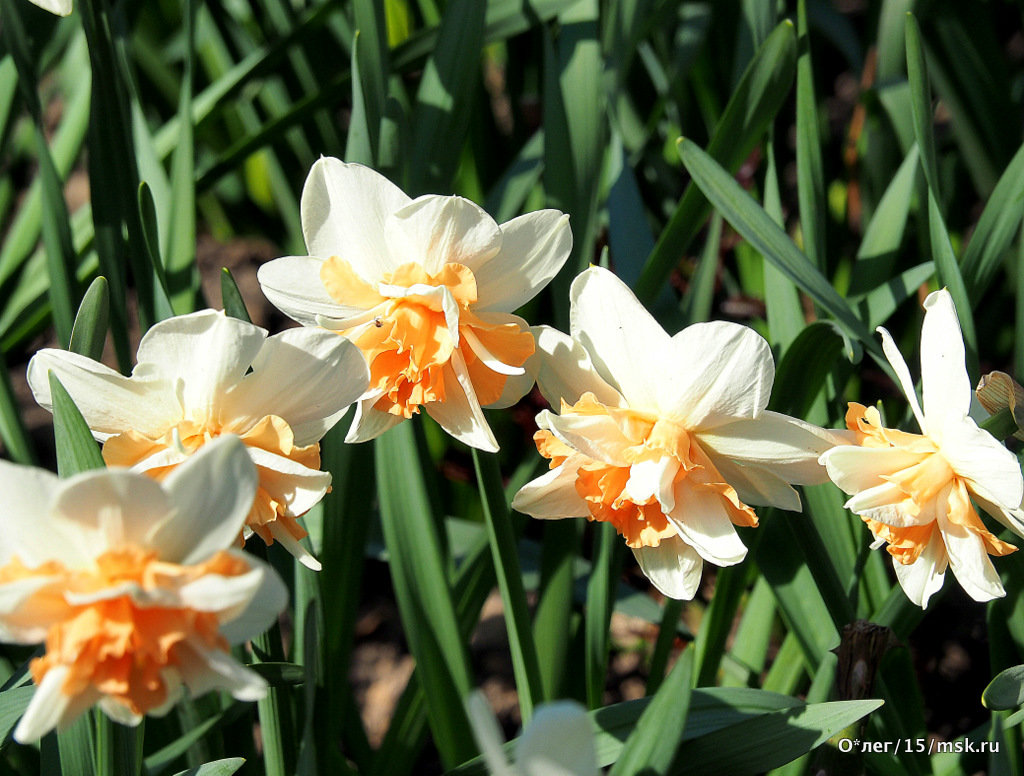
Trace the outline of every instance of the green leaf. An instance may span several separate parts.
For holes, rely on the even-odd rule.
[[[429,722],[443,761],[449,766],[464,760],[475,750],[462,702],[474,685],[465,644],[461,636],[445,569],[444,551],[428,493],[425,471],[428,463],[420,456],[412,422],[402,422],[375,441],[375,460],[382,527],[390,558],[389,565],[406,637],[417,664],[417,671],[425,691]]]
[[[203,764],[203,765],[180,772],[174,776],[231,776],[235,773],[244,765],[245,761],[243,758],[227,758]]]
[[[662,686],[644,710],[608,776],[630,776],[641,773],[665,773],[671,764],[684,732],[689,707],[694,669],[694,650],[692,645],[682,653]]]
[[[182,4],[183,19],[182,24],[185,39],[183,72],[180,80],[178,113],[180,130],[171,163],[171,191],[170,210],[167,215],[171,227],[168,232],[163,268],[166,274],[165,294],[169,297],[171,307],[176,314],[185,314],[194,311],[200,282],[196,258],[196,217],[193,125],[190,120],[193,100],[193,62],[195,47],[195,16],[197,4],[194,0],[185,0]],[[156,275],[159,281],[162,273],[157,269]]]
[[[536,648],[533,639],[527,601],[517,551],[517,539],[506,500],[496,455],[473,449],[472,453],[489,541],[503,604],[506,627],[523,724],[527,723],[531,717],[536,703],[544,696]]]
[[[609,628],[614,602],[614,585],[621,572],[624,542],[610,523],[600,523],[594,532],[594,560],[587,588],[584,628],[585,649],[584,662],[587,701],[590,708],[598,708],[602,702],[607,671],[610,646]]]
[[[905,21],[905,39],[907,63],[907,74],[910,85],[911,105],[915,135],[921,155],[921,162],[929,189],[938,197],[938,173],[934,137],[932,126],[933,115],[927,67],[921,40],[920,28],[914,15],[908,11]]]
[[[842,353],[842,339],[833,324],[823,321],[817,321],[806,326],[787,348],[777,366],[771,400],[768,405],[772,410],[798,417],[805,417],[824,384],[826,378]]]
[[[962,257],[961,270],[971,298],[978,298],[989,286],[1002,263],[1024,215],[1024,145],[1022,145],[1000,178],[987,203]]]
[[[1017,665],[1000,672],[989,684],[982,693],[982,701],[985,707],[994,710],[1005,710],[1016,709],[1024,704],[1024,665]]]
[[[675,776],[703,774],[757,774],[781,765],[816,748],[838,732],[882,706],[881,700],[864,700],[812,704],[768,714],[715,732],[683,745],[679,750],[671,773]]]
[[[413,121],[413,135],[410,162],[410,191],[414,193],[447,189],[454,174],[468,126],[467,118],[479,78],[478,62],[483,44],[486,4],[473,0],[452,0],[446,8],[438,33],[437,44],[424,69],[417,95]]]
[[[286,662],[261,662],[251,664],[249,668],[261,676],[272,686],[279,687],[301,685],[305,680],[305,669],[302,665]]]
[[[748,242],[801,289],[811,297],[817,305],[835,317],[842,331],[849,337],[848,348],[852,349],[859,340],[884,368],[889,366],[880,347],[846,301],[793,243],[788,236],[718,163],[691,141],[682,138],[679,143],[680,156],[697,184],[720,212]]]
[[[83,298],[76,315],[70,341],[69,350],[99,362],[102,355],[108,327],[109,311],[108,285],[104,276],[98,276],[90,285]]]
[[[357,35],[353,37],[351,59],[353,102],[353,111],[346,148],[346,161],[359,162],[372,166],[379,160],[379,138],[381,122],[384,117],[388,91],[387,83],[390,73],[389,51],[384,6],[373,0],[357,0],[354,4],[354,19]]]
[[[796,66],[796,131],[797,187],[804,251],[818,268],[824,270],[826,265],[826,246],[825,241],[826,225],[824,172],[821,152],[822,144],[814,86],[814,80],[807,15],[807,0],[798,0],[798,31],[800,50]]]
[[[35,684],[8,689],[0,693],[0,741],[5,741],[13,730],[22,716],[35,692]]]
[[[93,776],[95,769],[94,753],[95,747],[92,725],[89,714],[83,714],[69,727],[57,732],[57,740],[62,774],[72,774],[84,776]]]
[[[97,444],[92,435],[88,426],[77,407],[52,370],[49,377],[53,408],[54,433],[58,473],[63,479],[90,469],[104,468],[105,464]]]
[[[794,79],[796,52],[796,40],[792,24],[786,20],[774,30],[750,62],[715,128],[708,147],[708,153],[729,171],[734,172],[750,154],[788,95]],[[711,207],[705,195],[696,184],[690,184],[685,192],[650,256],[635,289],[641,301],[648,304],[655,299],[674,268],[703,224]]]
[[[251,319],[240,291],[229,269],[223,266],[220,277],[221,283],[222,304],[225,312],[228,316],[251,323]]]

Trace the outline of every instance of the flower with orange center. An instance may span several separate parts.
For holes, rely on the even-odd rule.
[[[534,340],[524,321],[510,313],[531,299],[555,275],[570,254],[572,239],[567,216],[553,209],[529,213],[499,226],[488,214],[464,198],[428,195],[412,200],[383,176],[366,167],[323,157],[312,167],[302,194],[302,223],[309,256],[280,258],[259,268],[259,280],[268,299],[286,314],[303,324],[333,330],[353,341],[364,354],[371,372],[369,388],[361,399],[347,441],[356,442],[373,438],[423,409],[454,437],[481,450],[497,450],[497,444],[480,408],[510,406],[529,390],[533,380],[522,367],[534,351]]]
[[[323,497],[330,484],[330,474],[320,470],[319,441],[367,387],[367,368],[356,346],[328,332],[298,327],[268,338],[266,330],[211,309],[159,322],[146,333],[139,345],[137,364],[130,378],[79,354],[53,349],[40,350],[30,361],[27,378],[37,401],[48,409],[52,408],[48,372],[53,371],[75,401],[96,438],[104,443],[103,454],[108,465],[129,467],[161,480],[206,443],[224,434],[239,435],[259,473],[259,483],[245,527],[268,544],[278,541],[309,568],[319,569],[319,563],[299,541],[307,534],[297,520]]]
[[[571,338],[551,328],[538,329],[538,386],[557,412],[541,411],[535,441],[552,470],[520,490],[512,504],[519,511],[545,520],[581,516],[613,524],[633,551],[642,569],[660,591],[673,598],[692,599],[700,580],[704,560],[724,567],[740,562],[747,554],[734,526],[755,526],[757,518],[749,503],[799,510],[801,500],[791,484],[814,484],[828,479],[816,458],[842,439],[839,435],[766,409],[775,372],[768,344],[751,329],[728,322],[696,324],[670,338],[621,281],[604,269],[590,268],[575,280],[571,289]]]
[[[1014,455],[969,417],[972,392],[966,369],[963,339],[950,293],[943,289],[927,296],[921,339],[923,409],[918,399],[908,367],[888,331],[880,327],[884,351],[899,379],[923,434],[913,434],[883,427],[878,410],[851,402],[845,420],[855,435],[856,445],[836,447],[820,457],[834,483],[851,496],[845,506],[862,518],[876,538],[875,546],[887,545],[899,581],[909,598],[924,609],[932,595],[941,588],[947,565],[970,597],[983,602],[1006,594],[988,555],[1002,556],[1017,549],[996,538],[981,522],[971,499],[1002,523],[1024,537],[1024,513],[1020,508],[1024,490],[1024,478]]]
[[[242,700],[259,700],[267,691],[266,681],[231,658],[227,648],[266,630],[286,604],[286,589],[274,570],[256,559],[230,547],[244,522],[257,482],[257,473],[238,439],[227,437],[209,444],[161,482],[124,469],[87,472],[63,481],[43,470],[0,462],[0,485],[11,497],[0,518],[5,539],[0,550],[0,640],[29,644],[45,641],[45,653],[31,662],[30,671],[37,688],[13,736],[21,743],[33,742],[52,729],[65,727],[97,702],[106,714],[122,724],[137,725],[144,714],[165,714],[186,689],[194,696],[219,688]]]

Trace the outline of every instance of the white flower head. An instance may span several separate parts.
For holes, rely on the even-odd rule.
[[[592,728],[584,708],[574,701],[560,701],[539,706],[517,742],[514,765],[510,765],[503,751],[503,738],[492,711],[483,694],[477,691],[466,698],[466,707],[475,738],[492,776],[598,776]]]
[[[341,333],[359,347],[370,365],[370,387],[360,402],[347,442],[369,440],[423,409],[452,436],[478,449],[497,450],[497,444],[480,408],[511,406],[528,391],[533,382],[522,366],[534,350],[534,340],[522,319],[510,313],[537,295],[563,265],[573,245],[567,216],[552,209],[525,214],[500,226],[478,206],[460,197],[428,195],[412,200],[383,176],[364,166],[323,157],[310,170],[301,198],[302,224],[309,256],[280,258],[261,266],[258,277],[266,297],[285,314],[308,326],[319,326]]]
[[[921,429],[921,435],[884,428],[877,409],[850,402],[846,418],[848,427],[857,433],[857,445],[836,447],[820,457],[831,478],[850,498],[845,506],[862,517],[876,538],[877,547],[887,542],[899,582],[911,601],[924,608],[932,594],[940,589],[948,565],[965,591],[978,602],[1006,595],[989,555],[1005,555],[1017,549],[995,537],[983,525],[972,504],[971,499],[1014,532],[1024,536],[1024,513],[1019,509],[1024,492],[1024,478],[1014,455],[969,417],[972,391],[966,368],[963,339],[952,297],[945,288],[927,296],[921,339],[923,403],[919,403],[909,369],[887,329],[879,327],[885,353],[898,378]]]
[[[697,323],[670,337],[619,279],[596,266],[578,276],[571,288],[571,338],[551,328],[540,328],[538,386],[557,412],[545,411],[538,415],[537,447],[551,462],[551,471],[521,489],[512,503],[515,509],[543,520],[580,516],[611,523],[629,544],[646,576],[667,596],[687,600],[695,595],[705,561],[724,566],[739,563],[747,554],[734,526],[758,523],[749,503],[799,510],[801,500],[791,484],[814,484],[828,479],[816,458],[841,439],[836,434],[766,409],[774,377],[774,365],[768,344],[754,330],[729,322]]]
[[[65,727],[95,703],[117,722],[136,726],[144,714],[165,714],[186,688],[195,696],[219,688],[244,701],[262,698],[268,688],[264,679],[235,661],[226,649],[267,629],[287,602],[286,589],[274,570],[250,555],[230,548],[246,519],[257,483],[257,473],[238,439],[229,435],[206,446],[161,482],[125,469],[97,469],[62,481],[47,471],[0,461],[0,487],[9,497],[0,518],[0,640],[29,644],[45,641],[46,652],[29,666],[37,689],[13,735],[21,744],[35,741],[52,729]]]
[[[58,16],[66,16],[70,15],[73,9],[73,5],[72,0],[29,0],[35,5]]]
[[[269,544],[276,540],[308,567],[319,570],[319,563],[299,542],[306,534],[296,519],[320,501],[330,485],[330,475],[320,470],[319,441],[366,388],[368,376],[364,360],[352,344],[328,332],[298,327],[268,338],[266,330],[211,309],[158,322],[142,337],[133,374],[128,378],[96,361],[70,352],[45,348],[32,357],[27,378],[37,402],[52,410],[48,372],[54,372],[77,405],[97,440],[104,442],[103,455],[108,465],[129,467],[159,479],[166,476],[203,445],[222,434],[238,434],[259,471],[259,485],[245,526]]]

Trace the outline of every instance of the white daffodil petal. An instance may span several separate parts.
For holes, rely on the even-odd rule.
[[[592,726],[584,708],[574,701],[561,701],[540,706],[516,743],[515,758],[517,770],[522,776],[597,776],[599,772],[595,756],[594,737]]]
[[[293,517],[301,516],[319,502],[329,489],[332,479],[330,473],[315,469],[311,469],[297,462],[272,452],[253,447],[247,447],[249,456],[258,467],[259,485],[277,500],[283,501],[287,508],[287,514]]]
[[[663,539],[657,547],[648,547],[634,548],[633,552],[643,573],[662,594],[677,600],[691,600],[697,591],[702,575],[703,561],[695,550],[678,537]]]
[[[403,256],[422,265],[428,274],[435,275],[448,263],[459,263],[473,270],[498,254],[502,244],[502,232],[491,216],[474,203],[461,197],[432,195],[423,195],[397,210],[386,219],[384,236],[392,256]]]
[[[752,329],[735,323],[717,321],[689,326],[674,336],[666,349],[662,350],[658,362],[661,379],[655,382],[659,405],[664,412],[683,421],[687,427],[695,431],[707,431],[740,418],[759,418],[767,405],[774,379],[774,363],[768,343]]]
[[[63,594],[63,578],[59,576],[30,576],[0,584],[0,641],[25,644],[37,643],[45,640],[50,626],[69,616],[71,609]]]
[[[612,418],[607,415],[581,415],[570,413],[558,415],[545,410],[537,415],[536,420],[539,429],[548,430],[560,441],[588,457],[606,463],[618,466],[629,466],[631,462],[624,457],[625,450],[635,444],[635,440],[628,439]]]
[[[702,487],[692,485],[683,479],[676,488],[675,509],[666,515],[678,532],[683,541],[692,546],[703,559],[720,566],[728,566],[741,562],[747,554],[747,549],[741,540],[728,516],[720,494]]]
[[[171,473],[163,483],[175,508],[170,518],[155,526],[146,539],[146,544],[159,550],[163,559],[183,564],[199,563],[217,551],[231,546],[239,534],[253,503],[257,482],[257,472],[244,446],[237,437],[224,436],[207,444]]]
[[[924,303],[925,313],[921,336],[921,353],[923,409],[933,434],[943,429],[948,422],[957,422],[969,413],[973,391],[966,369],[963,337],[952,298],[946,288],[929,294]]]
[[[492,710],[481,692],[475,691],[465,698],[465,705],[469,722],[474,736],[491,776],[517,776],[510,766],[504,752],[502,735]]]
[[[607,406],[620,407],[626,405],[622,395],[599,375],[592,362],[590,356],[580,343],[556,329],[546,326],[530,328],[536,338],[537,384],[542,394],[552,407],[558,409],[563,400],[569,404],[575,404],[585,392],[593,393],[598,401]]]
[[[663,511],[668,512],[674,508],[673,480],[679,469],[679,463],[673,458],[669,456],[643,461],[631,465],[628,479],[623,489],[623,494],[636,504],[646,503],[651,499],[656,499],[661,504]]]
[[[511,312],[532,299],[559,271],[571,252],[573,239],[568,216],[556,210],[542,210],[525,214],[501,225],[502,241],[499,253],[487,261],[472,267],[476,278],[480,304],[476,309],[483,311]]]
[[[369,379],[368,369],[359,349],[342,337],[322,330],[299,328],[287,330],[267,339],[252,365],[252,371],[229,391],[223,402],[223,415],[232,419],[233,428],[246,429],[266,416],[269,410],[286,421],[291,428],[296,445],[303,446],[316,442],[341,418],[350,405],[366,391]]]
[[[901,506],[909,495],[895,484],[884,481],[876,485],[858,492],[848,500],[844,506],[856,514],[896,527],[909,527],[927,524],[934,519],[934,509],[922,509],[920,514],[914,515]]]
[[[217,613],[223,622],[230,622],[240,616],[254,599],[264,583],[264,579],[267,575],[264,567],[255,566],[249,572],[233,576],[226,576],[215,574],[207,574],[179,588],[178,593],[182,606],[196,611]]]
[[[377,410],[373,406],[378,399],[378,394],[357,403],[355,415],[345,438],[345,443],[356,443],[368,441],[376,438],[405,419],[403,416]]]
[[[847,494],[852,494],[881,484],[881,478],[910,467],[921,462],[927,454],[914,453],[898,447],[890,448],[870,448],[855,446],[837,446],[824,453],[820,458],[820,462],[824,465],[831,480]]]
[[[571,334],[587,351],[599,375],[622,394],[634,410],[658,411],[659,383],[671,378],[664,370],[673,368],[666,358],[669,348],[669,337],[627,287],[609,271],[592,266],[575,278],[570,290],[571,312]]]
[[[262,290],[268,301],[290,318],[306,326],[317,326],[317,316],[331,318],[343,318],[358,315],[363,311],[359,308],[342,305],[329,294],[320,277],[320,272],[324,262],[322,258],[289,256],[276,259],[261,265],[256,274]]]
[[[335,158],[321,158],[312,167],[305,183],[301,198],[301,222],[307,248],[311,255],[325,259],[336,255],[347,262],[363,279],[370,281],[392,271],[401,264],[417,258],[408,256],[392,256],[388,249],[386,238],[388,216],[408,204],[411,200],[384,176],[365,166],[345,163]]]
[[[269,524],[268,528],[274,540],[280,543],[294,558],[311,571],[318,572],[322,569],[322,565],[311,552],[277,520]]]
[[[806,485],[822,483],[828,481],[828,473],[818,460],[823,453],[847,441],[846,435],[824,429],[775,412],[765,411],[755,419],[744,419],[716,427],[712,430],[700,432],[698,438],[701,447],[710,455],[716,454],[742,464],[770,466],[790,483]]]
[[[1024,538],[1024,511],[1019,507],[1012,509],[1008,509],[997,504],[988,496],[986,491],[980,488],[974,483],[967,483],[972,497],[982,509],[1007,528],[1020,537]]]
[[[193,698],[215,689],[224,690],[238,700],[245,701],[256,701],[265,697],[268,687],[267,683],[256,673],[240,664],[228,654],[219,650],[209,650],[194,638],[179,647],[179,653],[182,659],[180,667],[183,679]]]
[[[35,399],[43,407],[52,412],[52,401],[48,374],[52,370],[75,403],[96,439],[104,440],[110,436],[131,429],[147,435],[159,436],[171,425],[182,418],[182,409],[174,393],[173,385],[157,376],[127,378],[105,365],[73,352],[51,349],[44,349],[37,352],[29,362],[27,377]]]
[[[983,541],[978,535],[964,527],[940,518],[941,533],[949,559],[949,565],[958,582],[968,595],[975,601],[982,602],[1005,596],[1005,592],[999,576],[989,556]]]
[[[288,604],[288,591],[280,577],[274,569],[251,555],[237,550],[230,550],[230,552],[244,558],[254,572],[261,572],[258,585],[252,593],[249,603],[242,610],[234,609],[225,613],[221,620],[220,632],[230,644],[240,643],[265,631],[276,621],[279,614]]]
[[[154,527],[167,520],[173,511],[173,505],[159,484],[146,476],[124,469],[100,469],[81,473],[65,481],[51,507],[49,528],[53,557],[73,569],[89,565],[93,559],[107,550],[128,544],[142,544]]]
[[[489,452],[497,452],[498,444],[484,416],[467,371],[466,366],[459,351],[454,350],[449,364],[442,371],[444,382],[445,401],[441,402],[432,402],[424,405],[427,412],[445,431],[456,439],[472,447]]]
[[[927,435],[929,432],[926,424],[925,415],[918,400],[914,383],[907,365],[895,342],[886,328],[880,326],[876,330],[881,336],[884,353],[894,370],[900,382],[901,387],[909,403],[923,433]]]
[[[58,664],[49,670],[37,688],[26,710],[14,731],[13,736],[18,743],[29,744],[36,742],[45,734],[58,727],[65,727],[96,702],[100,694],[91,688],[75,696],[68,695],[62,690],[69,668]]]
[[[29,0],[34,4],[43,9],[59,16],[69,16],[73,9],[72,0]]]
[[[927,606],[930,597],[941,589],[948,562],[948,558],[940,533],[936,530],[916,562],[912,564],[903,564],[894,558],[893,565],[899,583],[910,600],[923,609]]]
[[[49,512],[51,503],[61,486],[57,476],[45,470],[35,467],[20,465],[0,460],[0,490],[4,495],[4,507],[0,512],[0,536],[4,537],[0,545],[0,565],[6,565],[15,554],[27,566],[36,566],[51,558],[52,537],[44,521],[39,521],[38,516]]]
[[[771,506],[792,511],[801,511],[801,498],[796,490],[768,466],[747,465],[741,466],[726,458],[708,454],[726,482],[735,489],[740,500],[747,505]]]
[[[941,453],[957,474],[970,481],[970,486],[977,482],[991,499],[1007,508],[1019,507],[1024,496],[1024,480],[1017,458],[990,434],[977,426],[973,420],[965,417],[957,422],[949,422],[943,429],[941,441]]]
[[[221,398],[227,389],[242,379],[263,346],[268,333],[264,329],[213,310],[204,311],[166,319],[156,324],[143,336],[138,349],[138,365],[132,375],[159,375],[175,386],[175,392],[189,417],[201,422],[216,416]]]
[[[101,710],[113,721],[123,726],[134,727],[138,726],[142,720],[143,716],[135,713],[126,705],[115,699],[110,697],[104,697],[97,702]]]
[[[513,509],[538,519],[558,519],[584,516],[589,512],[586,502],[577,492],[575,486],[578,469],[583,460],[581,456],[573,456],[560,466],[547,472],[523,486],[516,494],[511,505]]]

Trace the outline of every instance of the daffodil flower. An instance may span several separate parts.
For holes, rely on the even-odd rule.
[[[96,438],[104,443],[103,456],[109,466],[127,466],[160,480],[210,440],[228,432],[240,436],[259,472],[259,483],[245,527],[269,544],[276,540],[309,568],[319,569],[319,563],[299,542],[307,534],[296,519],[320,501],[331,483],[330,473],[320,471],[319,441],[367,387],[367,368],[356,347],[328,332],[299,328],[268,337],[266,330],[211,309],[162,321],[143,335],[132,377],[126,377],[100,363],[72,352],[50,349],[40,350],[30,361],[27,378],[38,403],[52,409],[48,373],[53,370],[75,402]]]
[[[412,200],[383,176],[363,166],[323,157],[313,166],[302,193],[301,216],[309,257],[284,257],[261,266],[258,277],[267,298],[284,313],[304,325],[324,327],[344,335],[359,347],[370,365],[370,386],[360,402],[347,442],[368,441],[423,409],[451,435],[471,446],[492,451],[498,447],[480,407],[510,406],[528,391],[533,382],[522,366],[534,351],[534,340],[522,319],[510,313],[531,299],[556,274],[570,253],[572,239],[567,216],[555,210],[534,211],[499,226],[480,207],[460,197],[426,195]]]
[[[878,410],[851,402],[846,417],[848,427],[856,433],[856,445],[836,447],[820,457],[834,483],[851,497],[845,506],[862,518],[876,538],[875,547],[887,544],[899,582],[912,602],[924,608],[933,594],[941,588],[947,565],[970,597],[982,602],[1006,594],[988,555],[1005,555],[1017,549],[998,539],[984,527],[970,499],[1016,533],[1024,536],[1024,513],[1020,508],[1024,490],[1024,480],[1015,456],[969,417],[972,391],[965,365],[965,351],[957,314],[950,294],[944,289],[927,296],[921,339],[923,405],[919,403],[909,369],[887,329],[879,327],[884,351],[898,378],[923,434],[913,434],[883,427]]]
[[[47,471],[0,461],[0,486],[8,497],[0,519],[0,640],[28,644],[45,641],[45,654],[31,661],[30,671],[37,688],[13,735],[20,743],[31,743],[55,728],[64,728],[97,702],[108,716],[122,724],[137,725],[144,714],[165,714],[186,688],[194,696],[219,688],[242,700],[259,700],[267,691],[266,681],[231,658],[227,648],[267,629],[288,601],[285,586],[272,568],[243,552],[229,548],[244,523],[258,481],[255,469],[237,438],[227,437],[211,443],[160,482],[125,469],[92,470],[62,481]]]
[[[477,743],[492,776],[598,776],[592,728],[584,708],[573,701],[561,701],[541,705],[537,710],[516,743],[514,765],[510,765],[503,749],[503,738],[492,711],[482,693],[476,691],[465,700],[468,716]]]
[[[799,511],[800,497],[790,485],[820,483],[828,478],[816,458],[841,439],[833,433],[766,409],[774,377],[774,364],[768,344],[750,328],[727,322],[697,323],[670,337],[621,281],[605,270],[591,267],[575,280],[571,289],[571,337],[543,327],[538,334],[538,386],[558,413],[543,411],[537,417],[536,447],[550,461],[551,471],[522,488],[512,502],[515,509],[538,518],[555,519],[580,516],[611,523],[626,540],[646,575],[663,594],[680,600],[694,597],[705,561],[724,567],[742,561],[747,552],[734,527],[758,524],[751,503]]]

